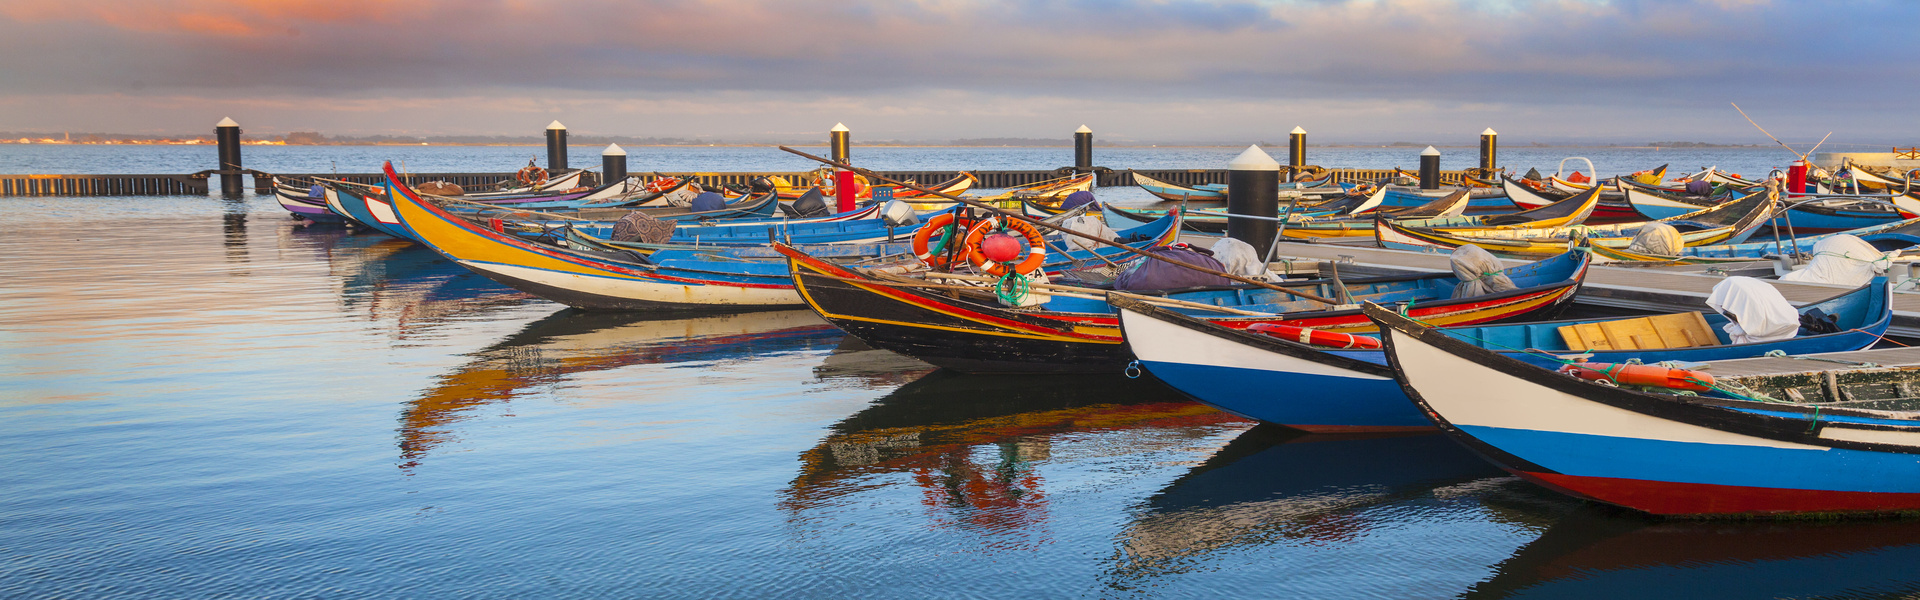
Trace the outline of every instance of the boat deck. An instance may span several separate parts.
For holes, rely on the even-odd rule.
[[[1832,371],[1858,369],[1869,363],[1882,367],[1899,367],[1920,366],[1920,347],[1903,347],[1876,350],[1800,355],[1796,357],[1768,357],[1713,361],[1706,371],[1718,378],[1741,376]]]
[[[1715,285],[1725,278],[1721,275],[1706,273],[1699,269],[1672,271],[1595,265],[1591,268],[1576,301],[1583,304],[1651,311],[1699,310]],[[1350,259],[1356,270],[1433,272],[1450,270],[1449,255],[1341,245],[1290,243],[1279,247],[1276,260],[1334,261]],[[1920,294],[1896,293],[1892,301],[1893,315],[1889,335],[1920,338]],[[1802,305],[1830,298],[1851,289],[1836,285],[1770,281],[1790,303]],[[1211,244],[1214,238],[1182,239],[1200,245]],[[1528,261],[1503,259],[1510,266]]]

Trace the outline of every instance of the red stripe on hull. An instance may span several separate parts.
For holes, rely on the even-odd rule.
[[[1335,426],[1313,425],[1282,424],[1287,427],[1318,434],[1358,434],[1381,433],[1405,433],[1428,432],[1435,431],[1435,427],[1430,425],[1424,426]]]
[[[1659,515],[1719,515],[1723,516],[1822,513],[1875,513],[1920,511],[1920,494],[1830,491],[1665,482],[1530,472],[1516,472],[1520,476],[1563,493]]]

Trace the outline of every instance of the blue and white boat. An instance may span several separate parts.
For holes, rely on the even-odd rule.
[[[1310,345],[1257,332],[1227,328],[1171,310],[1115,295],[1110,301],[1120,312],[1123,331],[1142,369],[1200,402],[1253,419],[1310,431],[1349,432],[1424,429],[1432,426],[1397,388],[1383,350],[1341,349]],[[1605,351],[1568,348],[1557,328],[1596,320],[1563,321],[1438,328],[1468,344],[1538,367],[1557,367],[1566,355],[1586,352],[1594,362],[1621,362],[1634,357],[1649,363],[1670,360],[1697,362],[1753,357],[1777,350],[1793,354],[1859,350],[1873,346],[1890,324],[1890,287],[1885,278],[1876,278],[1870,285],[1800,308],[1802,315],[1817,310],[1836,317],[1841,331],[1770,342],[1731,344],[1722,328],[1728,318],[1715,313],[1701,315],[1719,338],[1719,345],[1669,349]]]
[[[1708,517],[1908,513],[1920,511],[1920,395],[1911,384],[1920,374],[1920,347],[1719,361],[1709,371],[1685,372],[1686,381],[1708,391],[1682,396],[1661,388],[1629,386],[1545,369],[1404,318],[1384,307],[1370,305],[1364,310],[1379,326],[1396,382],[1425,418],[1496,466],[1554,491],[1657,515]]]

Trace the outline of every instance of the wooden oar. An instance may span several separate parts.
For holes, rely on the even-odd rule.
[[[872,179],[886,182],[986,210],[1005,217],[1118,248],[1134,254],[1193,270],[1319,302],[1332,306],[1340,304],[1334,300],[1209,268],[1176,260],[1137,249],[1128,245],[1028,218],[1023,215],[1001,209],[966,198],[932,190],[886,177],[872,171],[813,155],[784,146],[779,146],[781,150],[829,165],[849,170]]]

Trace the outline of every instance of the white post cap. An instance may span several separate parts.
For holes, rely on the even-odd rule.
[[[1280,167],[1279,163],[1256,145],[1250,145],[1248,149],[1229,162],[1228,170],[1253,171],[1278,171]]]
[[[1489,127],[1482,132],[1481,135],[1487,136],[1497,135],[1497,132],[1493,130]]]
[[[1302,127],[1296,126],[1289,134],[1296,135],[1303,135],[1307,133]]]
[[[239,127],[238,123],[233,120],[229,117],[225,117],[215,127]]]
[[[1420,156],[1439,156],[1441,153],[1434,146],[1429,146],[1421,152]]]
[[[553,120],[546,128],[548,130],[566,130],[567,128],[557,120]]]
[[[849,132],[850,130],[842,123],[836,123],[836,125],[829,131],[834,132]]]
[[[608,147],[602,152],[602,156],[623,156],[627,154],[624,150],[615,143],[610,143]]]
[[[1076,129],[1074,133],[1092,133],[1092,130],[1083,124],[1077,129]]]

